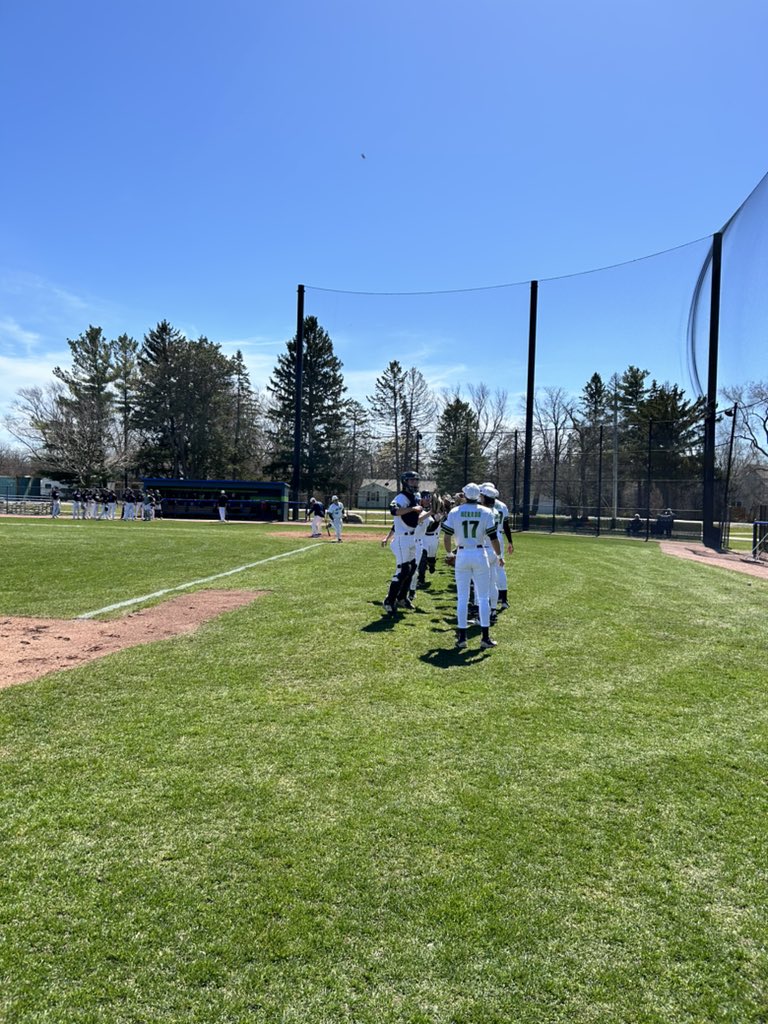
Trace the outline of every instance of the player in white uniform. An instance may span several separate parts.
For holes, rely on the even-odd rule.
[[[510,552],[514,552],[514,544],[510,526],[508,506],[502,501],[498,499],[498,492],[491,482],[487,482],[481,485],[481,489],[490,488],[497,493],[493,506],[493,510],[497,521],[498,538],[503,556],[506,552],[505,537]],[[508,596],[508,586],[506,570],[504,565],[496,566],[496,580],[498,591],[499,609],[504,610],[509,607]],[[496,604],[492,603],[492,608],[496,609]]]
[[[337,495],[332,495],[331,502],[327,509],[327,513],[335,532],[337,542],[342,542],[342,530],[344,509],[344,505],[339,499]]]
[[[421,541],[421,554],[417,558],[417,566],[418,586],[423,587],[427,586],[426,574],[428,570],[431,575],[435,570],[441,518],[439,514],[439,499],[437,499],[437,510],[435,497],[426,492],[422,492],[422,505],[428,510],[428,515],[424,521],[424,529]]]
[[[497,572],[499,571],[498,560],[487,536],[485,543],[488,558],[490,578],[489,593],[490,624],[495,626],[497,615],[497,608],[499,593]],[[497,529],[497,539],[503,556],[504,551],[502,536],[498,533],[501,523],[501,513],[496,511],[495,504],[499,493],[491,483],[480,484],[481,498],[481,504],[493,514]]]
[[[423,513],[414,530],[415,568],[410,580],[408,598],[412,603],[415,598],[417,584],[422,583],[421,574],[421,567],[424,556],[424,545],[426,537],[426,533],[431,517],[429,509],[430,497],[428,491],[420,495],[419,502]]]
[[[421,519],[426,517],[426,512],[421,508],[418,487],[419,482],[418,475],[411,470],[401,476],[401,490],[390,504],[390,512],[393,517],[393,536],[390,546],[396,561],[395,571],[391,579],[388,593],[383,603],[383,607],[389,614],[393,614],[397,607],[413,608],[413,603],[409,596],[411,578],[416,570],[415,551],[415,530]]]
[[[460,650],[467,647],[468,605],[470,583],[474,584],[476,599],[478,606],[482,634],[480,646],[484,649],[495,647],[497,643],[489,635],[490,617],[489,590],[490,586],[490,572],[485,544],[486,536],[498,560],[503,564],[503,558],[497,537],[497,528],[494,516],[490,510],[479,505],[480,487],[473,482],[464,486],[463,495],[465,500],[450,511],[442,525],[445,549],[448,553],[446,561],[454,565],[457,590],[457,618],[458,628],[456,645]],[[456,541],[456,552],[452,551],[453,537]]]

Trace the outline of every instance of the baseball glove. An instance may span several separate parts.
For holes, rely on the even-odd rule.
[[[455,566],[456,557],[455,553],[447,553],[445,559],[445,563],[450,566]]]

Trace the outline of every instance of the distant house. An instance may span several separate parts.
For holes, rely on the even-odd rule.
[[[381,479],[365,478],[358,491],[356,507],[364,509],[378,509],[387,508],[400,489],[400,481],[393,479]],[[432,480],[420,480],[420,490],[434,492],[436,488],[436,482]]]

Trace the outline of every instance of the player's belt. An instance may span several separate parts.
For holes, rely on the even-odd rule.
[[[458,550],[471,549],[471,546],[462,546],[460,545],[456,547]],[[474,547],[477,549],[481,549],[485,546],[483,545],[475,545]]]
[[[405,532],[401,535],[413,535],[415,531],[413,530],[409,530],[411,531],[403,531]]]

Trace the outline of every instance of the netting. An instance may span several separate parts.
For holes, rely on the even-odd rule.
[[[723,228],[722,272],[718,356],[718,389],[723,396],[753,381],[765,380],[768,375],[766,364],[766,344],[768,340],[768,174]],[[700,278],[691,297],[690,320],[688,335],[688,355],[691,386],[703,396],[707,392],[711,282],[711,240],[702,263]]]
[[[358,404],[352,429],[353,452],[347,452],[340,486],[349,507],[365,506],[361,492],[385,497],[403,470],[415,467],[437,492],[452,493],[469,479],[494,479],[513,513],[516,525],[528,529],[634,532],[640,518],[643,536],[664,533],[672,516],[675,536],[699,536],[704,511],[706,397],[710,330],[712,237],[708,236],[668,251],[613,267],[555,279],[445,292],[357,293],[307,286],[305,310],[330,334],[351,396]],[[754,384],[768,380],[764,357],[768,320],[768,187],[766,178],[724,229],[720,312],[718,418],[714,479],[715,519],[726,521],[736,506],[744,519],[765,495],[765,478],[748,472],[762,456],[742,435],[746,405],[762,392]],[[378,412],[370,400],[393,360],[404,371],[415,370],[427,389],[404,395],[399,423]],[[739,400],[739,431],[722,413]]]

